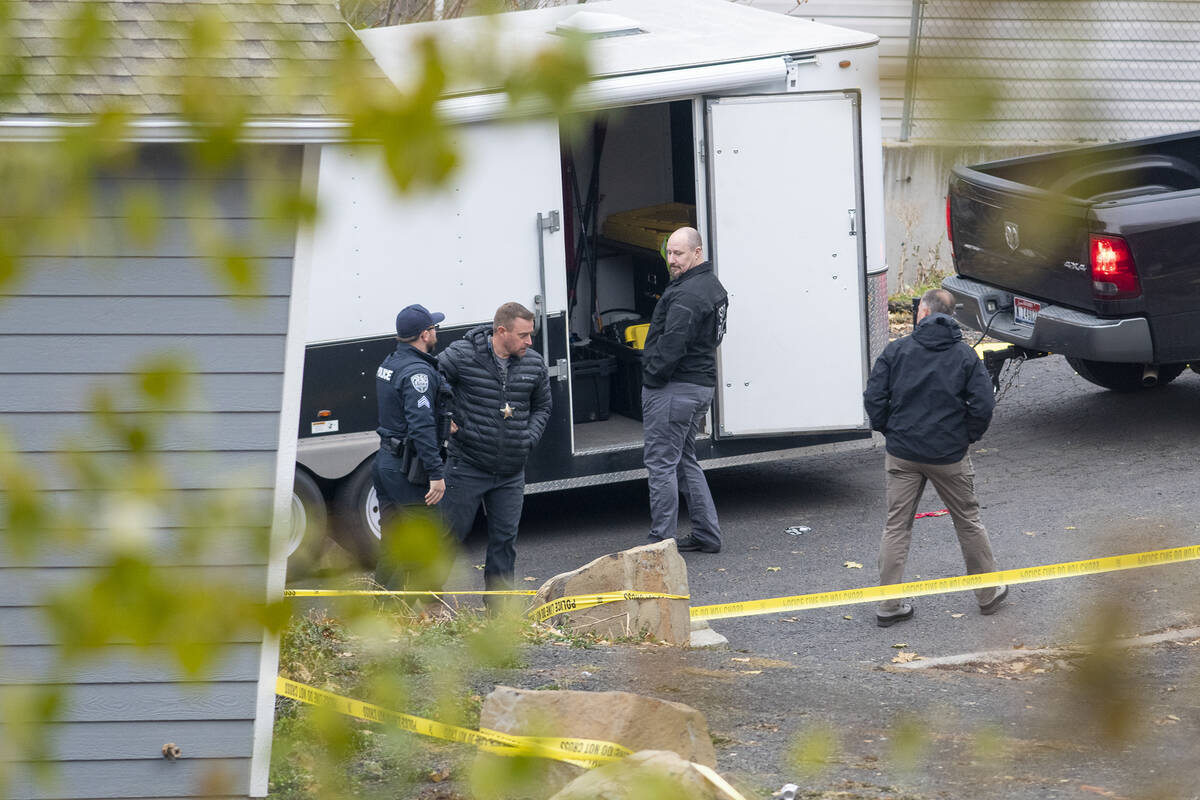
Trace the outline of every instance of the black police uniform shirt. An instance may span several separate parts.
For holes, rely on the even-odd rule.
[[[407,343],[399,343],[395,351],[387,357],[377,370],[376,381],[379,421],[378,434],[383,438],[411,439],[430,479],[437,480],[444,478],[444,469],[437,436],[437,406],[441,382],[436,359]]]

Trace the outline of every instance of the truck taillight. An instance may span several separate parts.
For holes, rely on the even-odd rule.
[[[1104,237],[1092,236],[1090,243],[1091,273],[1093,282],[1093,294],[1096,299],[1107,300],[1132,298],[1140,296],[1141,290],[1135,264],[1127,243],[1122,238],[1110,236]]]
[[[947,239],[951,243],[953,243],[953,239],[951,221],[951,200],[949,195],[947,195],[946,200],[945,215]]]

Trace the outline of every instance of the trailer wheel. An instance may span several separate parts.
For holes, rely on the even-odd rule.
[[[1134,392],[1165,385],[1179,376],[1187,366],[1183,364],[1159,364],[1157,382],[1150,387],[1145,386],[1142,379],[1145,365],[1138,363],[1126,363],[1106,362],[1066,357],[1067,361],[1082,378],[1096,385],[1118,392]]]
[[[380,546],[380,529],[379,504],[372,478],[373,456],[364,461],[351,475],[342,481],[335,492],[333,507],[341,542],[357,559],[364,568],[373,569],[378,558]]]
[[[324,497],[315,479],[304,469],[297,467],[294,475],[289,536],[287,543],[287,573],[289,579],[301,578],[311,574],[325,547],[328,524],[328,516]]]

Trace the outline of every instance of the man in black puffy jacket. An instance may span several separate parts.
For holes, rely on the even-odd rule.
[[[888,513],[879,556],[880,583],[885,586],[902,582],[916,509],[927,482],[932,482],[952,518],[968,574],[996,571],[989,536],[980,519],[979,506],[974,489],[974,470],[967,452],[970,444],[980,439],[990,423],[995,403],[991,380],[974,350],[963,342],[961,329],[950,314],[954,307],[954,296],[942,289],[932,289],[921,298],[915,332],[890,343],[873,366],[863,398],[872,428],[885,434]],[[882,628],[913,617],[913,605],[893,599],[879,603],[876,622]],[[982,614],[993,614],[1008,596],[1007,586],[975,590]]]
[[[447,492],[443,505],[447,526],[460,542],[469,532],[481,502],[487,513],[488,543],[484,575],[487,589],[511,588],[515,570],[515,545],[523,504],[525,463],[530,452],[541,438],[551,414],[551,398],[547,368],[542,356],[530,348],[534,315],[520,303],[510,302],[498,308],[492,325],[478,325],[439,355],[439,367],[453,393],[455,411],[449,450]]]
[[[644,462],[648,473],[651,519],[650,539],[655,542],[676,536],[680,485],[687,494],[692,533],[676,540],[680,551],[719,552],[722,544],[720,527],[710,490],[696,456],[695,437],[710,406],[716,382],[716,350],[725,332],[728,297],[709,262],[704,260],[701,236],[694,228],[680,228],[669,237],[666,248],[670,282],[653,311],[642,357],[643,379]]]

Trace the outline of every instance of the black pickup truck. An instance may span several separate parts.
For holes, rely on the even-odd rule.
[[[1191,363],[1200,367],[1200,131],[1031,156],[954,169],[946,204],[947,232],[952,245],[956,274],[942,282],[960,304],[956,314],[962,323],[1014,345],[1020,353],[1061,353],[1082,377],[1102,387],[1129,392],[1173,380]]]

